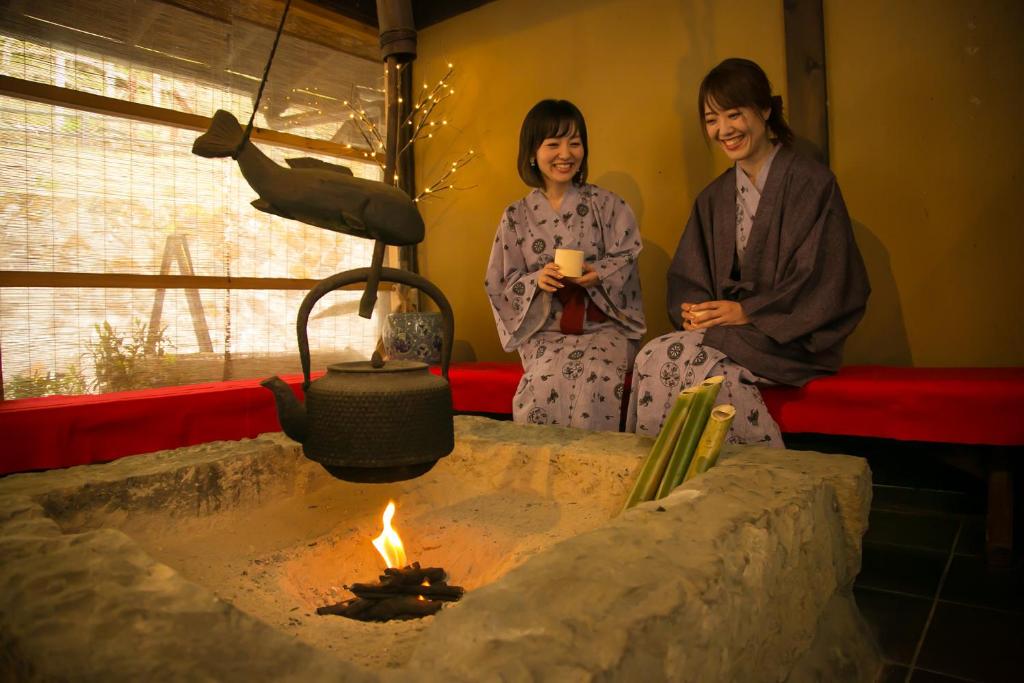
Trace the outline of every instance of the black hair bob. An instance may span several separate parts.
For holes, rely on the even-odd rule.
[[[521,128],[517,166],[520,177],[529,186],[543,189],[545,185],[544,177],[534,163],[537,151],[545,139],[575,133],[579,135],[583,146],[584,154],[579,170],[573,177],[573,184],[580,185],[586,181],[588,170],[588,157],[589,153],[586,124],[583,115],[575,105],[566,100],[545,99],[534,105],[527,114]]]

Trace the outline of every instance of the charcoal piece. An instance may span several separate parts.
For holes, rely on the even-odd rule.
[[[446,580],[446,571],[442,568],[421,568],[418,562],[414,562],[413,564],[403,568],[388,568],[384,570],[384,574],[380,577],[380,583],[387,585],[418,585],[426,581],[431,584],[442,583]]]
[[[432,615],[439,611],[443,605],[442,601],[420,599],[415,596],[400,596],[378,601],[358,618],[368,621],[387,621],[393,619],[409,619]]]
[[[395,619],[413,619],[434,614],[441,609],[444,603],[438,600],[428,600],[409,595],[404,595],[382,599],[371,599],[355,598],[339,603],[320,607],[316,610],[318,615],[336,615],[362,621],[387,621]]]
[[[405,595],[418,596],[438,600],[447,600],[452,601],[460,599],[464,593],[464,589],[458,586],[438,585],[389,585],[356,583],[345,587],[358,597],[368,599],[382,599]]]
[[[319,615],[336,615],[356,619],[361,619],[361,615],[374,605],[377,601],[358,598],[354,598],[339,603],[318,607],[315,612]]]

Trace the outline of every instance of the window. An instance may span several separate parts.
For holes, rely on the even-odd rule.
[[[8,6],[0,43],[0,72],[28,90],[26,83],[48,88],[46,98],[8,93],[0,98],[0,352],[6,399],[49,393],[96,392],[298,372],[294,315],[312,280],[369,263],[373,243],[263,213],[248,205],[256,197],[231,159],[206,159],[190,154],[197,132],[181,126],[175,116],[209,116],[217,109],[227,109],[246,122],[263,67],[274,31],[236,18],[228,23],[159,2],[121,2],[129,16],[121,23],[150,26],[133,37],[79,21],[96,3],[52,3],[51,15]],[[378,165],[357,159],[359,140],[342,103],[348,97],[375,115],[381,102],[380,65],[287,35],[279,48],[256,125],[291,134],[278,138],[304,152],[257,139],[260,148],[281,164],[286,157],[309,156],[350,167],[357,176],[379,179]],[[377,323],[354,316],[360,291],[342,291],[323,299],[311,318],[309,330],[315,366],[369,356],[378,339]],[[110,103],[133,103],[159,109],[151,122],[130,107]],[[100,106],[75,100],[79,92],[103,98]],[[183,34],[220,42],[217,46],[180,39]]]

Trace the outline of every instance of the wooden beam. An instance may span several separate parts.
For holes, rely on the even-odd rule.
[[[788,120],[797,138],[795,146],[798,150],[828,165],[829,156],[829,144],[824,24],[822,0],[783,0],[784,12],[788,91],[788,100],[785,104]]]
[[[379,36],[376,27],[360,22],[306,0],[293,0],[289,18],[284,33],[375,62],[380,62]],[[276,30],[284,5],[283,0],[252,0],[228,5],[220,0],[159,0],[160,2],[193,12],[227,23],[240,19],[271,30]]]
[[[0,287],[63,288],[173,289],[259,290],[308,290],[321,281],[316,279],[300,279],[247,277],[129,274],[21,271],[0,271]],[[365,287],[361,282],[341,288],[358,291]],[[391,283],[381,283],[381,290],[391,290]]]
[[[47,104],[145,122],[198,131],[207,131],[211,118],[148,105],[131,102],[66,88],[0,75],[0,94]],[[256,127],[252,134],[252,140],[299,150],[364,161],[366,150],[324,140],[313,139]]]

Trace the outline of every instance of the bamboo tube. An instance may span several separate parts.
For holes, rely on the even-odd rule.
[[[631,492],[624,506],[623,511],[632,507],[639,503],[652,500],[659,486],[694,397],[698,391],[697,387],[687,389],[680,393],[668,414],[652,448],[644,462]]]
[[[736,411],[735,407],[729,404],[723,404],[713,408],[701,437],[697,445],[689,467],[684,478],[684,482],[708,470],[716,463],[718,456],[734,418]]]
[[[663,498],[682,482],[690,463],[694,451],[710,414],[724,377],[717,376],[706,379],[702,382],[687,415],[674,450],[667,466],[655,498]]]

